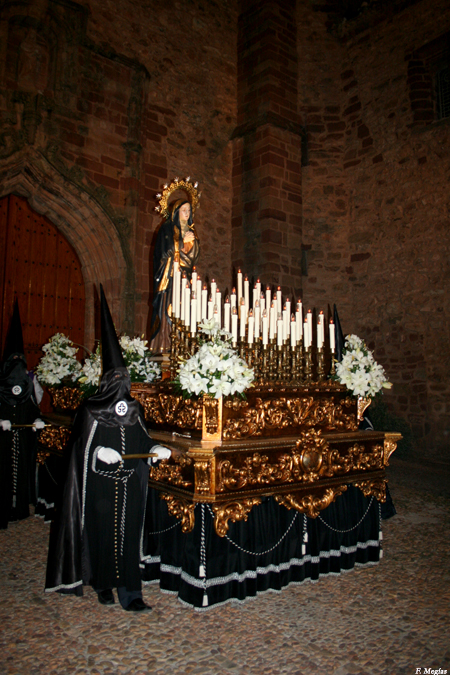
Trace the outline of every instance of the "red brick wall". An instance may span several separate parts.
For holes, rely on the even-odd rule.
[[[396,412],[409,419],[420,445],[443,449],[448,447],[450,390],[448,301],[449,257],[449,120],[432,123],[430,119],[430,79],[423,67],[420,74],[412,59],[425,52],[424,46],[436,40],[450,28],[450,14],[447,2],[421,2],[385,21],[340,43],[326,32],[324,15],[305,16],[304,8],[298,6],[299,48],[305,66],[300,74],[299,96],[308,130],[310,164],[303,172],[303,242],[309,261],[308,276],[303,278],[304,296],[314,304],[337,303],[345,333],[354,332],[366,339],[395,385],[387,399]],[[418,82],[417,76],[428,86],[428,94]],[[418,98],[427,100],[418,107]]]
[[[7,131],[6,150],[0,151],[0,181],[9,186],[14,158],[32,148],[58,168],[83,200],[99,202],[110,218],[110,240],[119,237],[125,280],[118,270],[115,278],[106,280],[112,304],[118,307],[117,324],[128,330],[145,331],[151,298],[151,244],[161,219],[155,215],[156,195],[166,180],[189,175],[200,183],[202,202],[195,219],[201,243],[200,273],[215,277],[223,287],[230,281],[231,137],[236,115],[236,52],[237,10],[226,0],[209,3],[194,1],[187,9],[179,3],[147,3],[145,7],[127,0],[89,2],[89,13],[81,6],[55,2],[48,5],[32,0],[21,5],[6,2],[0,11],[0,126]],[[87,244],[92,260],[96,255],[96,234]],[[88,259],[82,260],[85,270],[92,264]]]

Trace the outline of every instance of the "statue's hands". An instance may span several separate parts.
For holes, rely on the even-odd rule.
[[[189,231],[184,235],[183,240],[183,252],[187,254],[192,248],[194,244],[195,238],[195,234],[191,231]]]
[[[11,429],[11,424],[10,420],[0,420],[0,426],[3,431],[10,431]]]
[[[172,453],[170,449],[164,446],[156,445],[151,448],[151,452],[157,453],[157,457],[151,457],[148,459],[148,463],[154,463],[162,459],[166,459],[170,458]]]
[[[45,424],[43,420],[39,418],[37,418],[33,423],[32,429],[34,431],[43,429],[45,426]]]
[[[120,453],[113,449],[102,446],[98,446],[94,449],[97,451],[97,458],[101,461],[107,464],[112,464],[123,461],[121,456]]]

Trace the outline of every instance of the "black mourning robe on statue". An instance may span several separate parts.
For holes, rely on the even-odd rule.
[[[127,459],[123,463],[107,464],[98,460],[96,448],[100,446],[112,448],[123,454],[146,454],[156,443],[149,438],[141,413],[135,424],[124,426],[106,426],[96,419],[87,407],[78,412],[73,434],[74,440],[61,509],[51,532],[46,581],[46,591],[58,591],[82,595],[82,585],[90,585],[97,591],[115,587],[124,587],[129,591],[137,591],[141,589],[140,563],[144,555],[144,537],[143,528],[148,479],[148,465],[144,459]]]

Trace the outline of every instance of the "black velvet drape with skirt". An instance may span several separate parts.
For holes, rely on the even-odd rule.
[[[375,498],[366,498],[359,489],[349,485],[347,491],[314,519],[280,505],[271,497],[265,498],[260,505],[253,507],[246,522],[230,523],[227,537],[220,537],[215,533],[211,506],[199,503],[195,508],[195,526],[191,533],[183,534],[179,519],[169,515],[166,503],[155,489],[149,489],[146,528],[148,536],[148,547],[145,563],[140,565],[144,583],[159,583],[161,591],[177,595],[182,603],[201,611],[230,602],[243,602],[247,599],[268,591],[277,592],[291,584],[298,584],[327,575],[338,575],[355,567],[377,564],[381,556],[380,509]]]

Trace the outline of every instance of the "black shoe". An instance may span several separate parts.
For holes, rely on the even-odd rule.
[[[152,609],[151,607],[144,602],[142,598],[135,598],[135,599],[131,601],[129,605],[125,608],[127,612],[128,611],[139,612],[151,611]]]
[[[98,601],[103,605],[111,605],[115,604],[115,600],[114,597],[113,592],[111,589],[108,589],[98,592]]]

